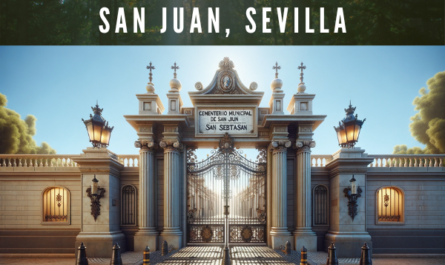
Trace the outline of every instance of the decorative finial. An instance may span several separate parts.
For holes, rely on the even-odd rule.
[[[177,78],[176,70],[179,69],[179,66],[176,65],[176,61],[174,64],[175,65],[170,68],[173,69],[174,69],[174,78]]]
[[[148,68],[150,72],[149,73],[149,80],[151,84],[152,82],[152,70],[156,69],[155,68],[152,64],[152,63],[151,61],[148,67],[147,65],[147,70]]]
[[[302,61],[300,66],[298,66],[299,71],[301,68],[300,79],[300,83],[303,84],[304,84],[303,79],[303,74],[304,76],[303,70],[306,69],[306,66],[303,65],[303,63]]]
[[[281,65],[280,67],[276,61],[275,67],[274,65],[273,68],[275,71],[276,69],[275,78],[278,78],[278,70],[281,69]]]

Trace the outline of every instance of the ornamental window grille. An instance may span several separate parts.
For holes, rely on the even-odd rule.
[[[403,222],[403,209],[404,201],[403,194],[401,190],[395,187],[385,187],[377,190],[377,222]]]
[[[328,190],[326,186],[322,185],[319,185],[314,188],[313,197],[313,219],[314,225],[328,225],[328,215],[329,211],[328,204]]]
[[[137,213],[136,209],[137,205],[136,188],[131,185],[127,185],[122,188],[121,193],[121,225],[136,225]]]
[[[68,190],[62,187],[53,187],[46,189],[43,193],[43,222],[65,223],[69,223],[69,199],[70,194]]]

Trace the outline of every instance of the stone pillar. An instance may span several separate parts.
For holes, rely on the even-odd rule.
[[[272,215],[271,222],[272,220],[271,235],[271,246],[273,249],[277,249],[281,246],[285,245],[286,241],[291,241],[292,238],[287,226],[287,148],[291,146],[291,141],[273,141],[271,144],[273,149],[272,154],[272,206]]]
[[[317,239],[316,235],[312,230],[312,220],[311,189],[312,191],[311,182],[311,153],[310,148],[316,146],[314,141],[296,141],[297,153],[297,160],[296,189],[296,204],[295,208],[296,212],[296,230],[294,231],[295,249],[298,250],[304,246],[309,252],[313,252],[317,251]]]
[[[161,141],[160,145],[164,150],[164,227],[161,236],[161,241],[167,241],[169,245],[173,245],[174,250],[182,247],[182,233],[180,229],[180,175],[180,150],[182,150],[182,144],[178,141],[173,142],[169,141]]]
[[[125,235],[121,232],[120,227],[119,200],[120,202],[120,172],[124,167],[118,160],[117,155],[105,148],[94,148],[90,147],[83,151],[80,157],[72,159],[78,164],[81,175],[81,198],[82,202],[81,207],[81,232],[77,235],[75,245],[76,250],[80,245],[82,241],[87,248],[89,257],[110,258],[112,253],[112,246],[117,243],[121,246],[121,251],[126,252],[126,242]],[[103,196],[99,201],[100,205],[100,213],[94,218],[91,207],[91,200],[87,193],[87,189],[91,187],[92,181],[95,174],[98,181],[98,186],[105,189]]]
[[[134,146],[140,147],[139,168],[139,201],[138,221],[139,229],[134,238],[134,251],[144,251],[147,245],[151,250],[157,250],[156,245],[158,232],[156,231],[154,216],[155,218],[155,200],[154,193],[155,195],[154,162],[154,149],[155,145],[153,141],[147,142],[136,142]]]
[[[342,149],[333,154],[333,161],[329,162],[325,167],[330,170],[330,229],[325,236],[325,249],[333,242],[337,249],[338,258],[345,257],[359,258],[361,253],[361,247],[365,241],[372,250],[371,237],[366,229],[366,178],[367,168],[374,158],[369,158],[363,149],[356,147],[349,149]],[[350,187],[350,181],[353,175],[356,180],[357,190],[360,188],[362,192],[357,200],[357,215],[353,218],[349,215],[348,206],[348,199],[344,193],[344,189]]]

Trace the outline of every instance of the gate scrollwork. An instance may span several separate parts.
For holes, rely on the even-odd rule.
[[[266,173],[267,153],[265,149],[261,149],[256,161],[249,160],[244,156],[242,151],[236,148],[231,137],[227,133],[221,139],[217,149],[211,151],[211,155],[206,159],[199,162],[193,150],[187,150],[187,184],[188,200],[187,205],[188,243],[222,243],[226,242],[247,243],[265,243],[266,219]]]

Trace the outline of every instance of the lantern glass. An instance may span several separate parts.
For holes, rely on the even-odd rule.
[[[359,133],[360,135],[361,125],[359,124],[355,124],[354,137],[354,141],[358,141]]]
[[[351,194],[357,194],[357,191],[356,182],[353,176],[353,179],[351,181]]]
[[[91,140],[98,142],[100,142],[101,138],[102,131],[104,123],[103,125],[103,123],[99,123],[95,122],[93,125],[93,139]]]
[[[87,121],[85,121],[85,123],[87,130],[89,138],[91,141],[93,138],[93,124],[91,120]]]
[[[111,132],[110,128],[105,127],[102,131],[101,139],[100,141],[102,145],[107,146],[109,145],[110,138],[111,134]]]
[[[347,142],[351,142],[355,140],[354,138],[355,128],[355,123],[351,123],[346,125],[345,124],[346,134]]]
[[[98,179],[97,181],[96,177],[95,175],[92,181],[91,190],[91,192],[93,196],[97,196],[98,190]]]

